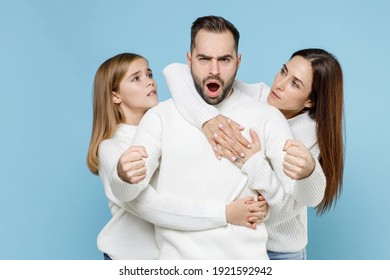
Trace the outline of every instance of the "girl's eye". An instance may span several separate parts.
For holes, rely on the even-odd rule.
[[[147,76],[150,78],[153,78],[153,74],[151,73],[150,72]]]
[[[286,74],[286,72],[284,68],[283,67],[280,71],[281,74],[284,75]]]
[[[293,87],[299,88],[299,86],[297,82],[293,81],[292,82]]]
[[[133,81],[134,82],[139,80],[140,79],[139,76],[134,76],[131,81]]]

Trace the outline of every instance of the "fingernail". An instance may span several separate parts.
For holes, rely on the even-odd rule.
[[[217,151],[218,149],[215,145],[213,148],[214,151]]]
[[[229,119],[226,120],[228,121],[226,122],[231,123],[231,120]]]
[[[221,156],[219,155],[217,156],[219,160],[221,160]]]
[[[252,147],[251,144],[248,144],[247,147],[250,148]]]
[[[244,155],[246,154],[242,153],[239,155],[243,158],[246,156]]]
[[[237,158],[233,156],[231,159],[233,160],[231,161],[235,161],[236,159]]]
[[[223,124],[219,124],[218,126],[219,128],[223,128]]]
[[[218,134],[214,133],[216,134],[212,135],[216,138],[218,137]]]

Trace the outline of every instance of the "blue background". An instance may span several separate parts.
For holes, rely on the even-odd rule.
[[[244,57],[237,77],[250,83],[263,81],[270,85],[277,71],[295,50],[310,47],[322,47],[335,54],[343,66],[345,81],[346,137],[346,160],[344,189],[335,209],[318,218],[313,211],[309,211],[309,238],[308,255],[310,259],[390,259],[390,188],[387,175],[390,152],[388,142],[390,134],[386,111],[390,100],[388,71],[390,60],[390,1],[313,1],[309,0],[281,1],[212,1],[208,0],[186,1],[173,0],[159,1],[104,1],[0,0],[0,89],[1,93],[0,126],[1,130],[0,145],[1,199],[0,259],[101,259],[102,255],[96,248],[96,237],[110,216],[100,179],[90,173],[86,165],[86,155],[91,131],[92,109],[91,105],[93,76],[97,68],[105,59],[122,52],[137,52],[148,58],[159,85],[159,100],[170,98],[162,73],[163,67],[172,62],[185,62],[185,53],[189,50],[189,26],[197,17],[212,14],[221,15],[234,23],[241,33],[240,51]]]

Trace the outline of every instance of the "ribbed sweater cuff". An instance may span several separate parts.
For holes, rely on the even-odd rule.
[[[138,184],[136,185],[130,184],[120,179],[118,175],[117,176],[116,167],[115,170],[114,175],[112,178],[110,184],[113,195],[119,200],[124,202],[128,202],[134,200],[139,194],[141,192],[145,189],[147,185],[142,184]]]
[[[316,161],[316,165],[314,170],[310,176],[306,178],[296,181],[296,200],[301,204],[308,207],[316,207],[323,199],[326,186],[326,178],[318,161]]]
[[[242,168],[242,172],[248,176],[251,187],[258,190],[267,192],[270,196],[271,195],[277,190],[273,185],[268,183],[270,178],[270,175],[273,171],[266,160],[264,152],[260,151],[254,155],[244,164]]]

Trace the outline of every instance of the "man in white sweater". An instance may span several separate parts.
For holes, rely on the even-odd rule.
[[[186,54],[196,88],[206,102],[216,106],[222,114],[235,120],[247,128],[251,128],[259,135],[261,142],[261,151],[251,158],[248,163],[254,158],[272,166],[276,174],[276,178],[271,176],[272,180],[280,180],[283,187],[274,187],[281,185],[266,179],[267,185],[255,186],[249,185],[247,176],[227,159],[217,160],[206,139],[201,131],[187,122],[177,110],[172,100],[162,102],[147,112],[139,125],[133,144],[145,147],[148,154],[145,164],[148,170],[146,178],[137,184],[127,184],[125,163],[120,160],[111,180],[112,193],[120,200],[127,201],[134,199],[146,188],[154,172],[159,169],[157,191],[163,194],[179,197],[189,197],[197,201],[213,200],[227,204],[237,198],[249,195],[256,197],[259,192],[267,195],[269,205],[279,205],[281,209],[293,200],[295,181],[287,177],[281,169],[284,155],[283,147],[287,139],[294,138],[285,117],[275,108],[257,102],[239,91],[232,88],[236,73],[240,64],[241,56],[238,52],[239,33],[231,23],[222,18],[211,16],[197,19],[193,24],[191,32],[191,53]],[[160,250],[160,259],[269,259],[266,252],[267,232],[263,224],[254,230],[229,224],[222,227],[207,230],[183,231],[156,226],[156,240]],[[268,178],[270,174],[259,170],[258,175]],[[244,137],[249,137],[249,130],[243,130]]]

